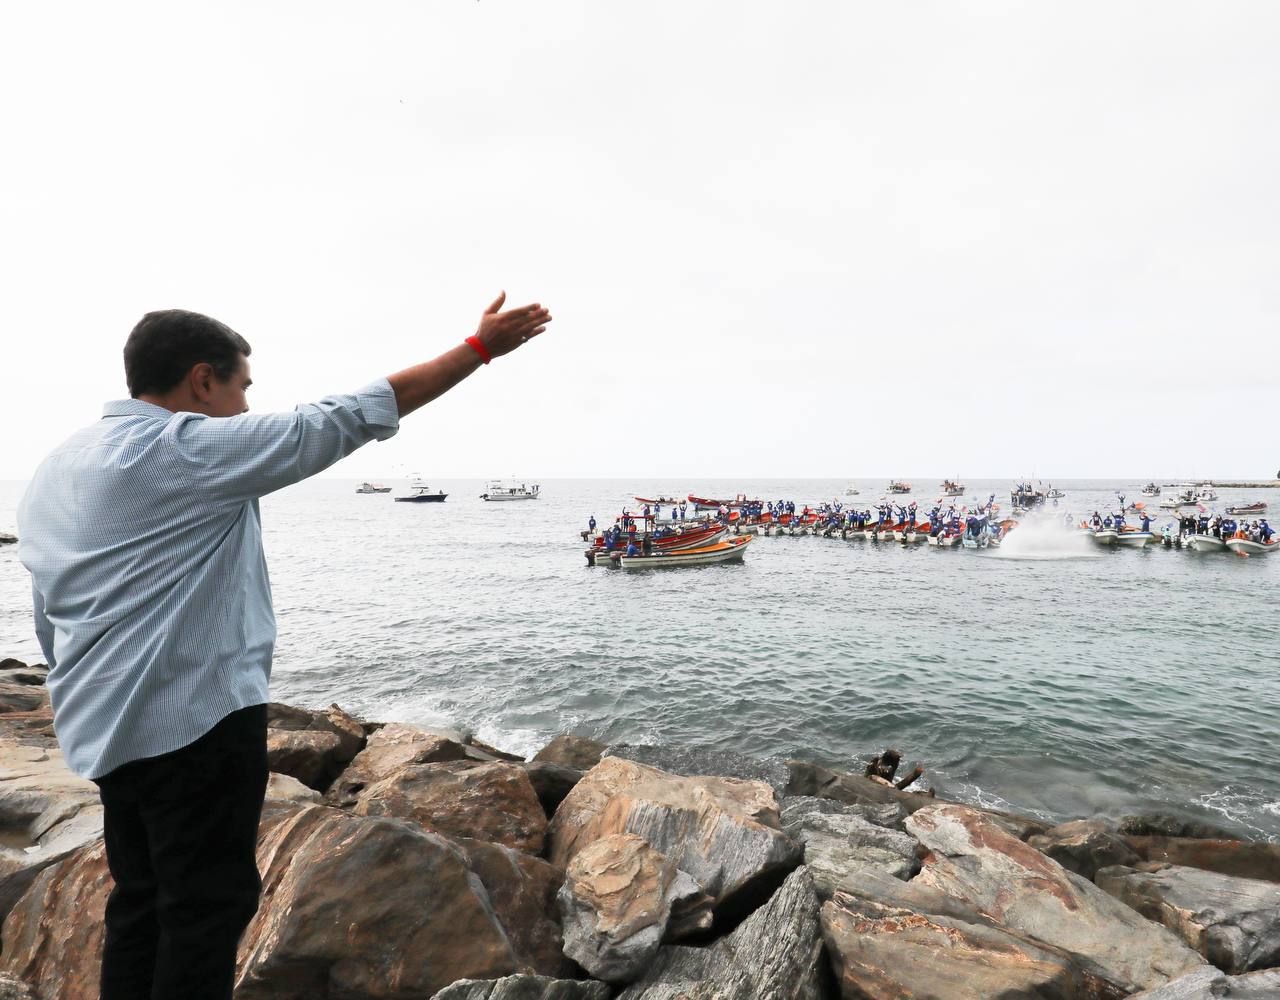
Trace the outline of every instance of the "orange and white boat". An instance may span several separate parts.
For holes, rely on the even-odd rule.
[[[656,551],[648,555],[618,556],[615,561],[623,570],[631,570],[701,566],[740,561],[744,558],[746,549],[752,540],[750,535],[726,539],[711,545],[672,551]]]

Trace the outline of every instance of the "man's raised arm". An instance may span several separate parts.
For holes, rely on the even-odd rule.
[[[431,361],[420,364],[388,376],[388,381],[395,395],[399,415],[404,416],[438,397],[456,385],[489,360],[509,353],[543,332],[552,318],[548,310],[536,303],[499,313],[506,298],[503,291],[484,312],[475,335]]]

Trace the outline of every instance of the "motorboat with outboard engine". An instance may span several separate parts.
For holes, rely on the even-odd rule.
[[[1148,497],[1161,495],[1161,487],[1153,482],[1149,482],[1141,491],[1142,495]]]
[[[1259,501],[1251,504],[1237,505],[1229,506],[1225,508],[1225,513],[1233,516],[1244,516],[1246,517],[1260,515],[1266,513],[1269,505],[1263,501]]]
[[[410,494],[406,496],[399,496],[394,498],[395,502],[423,503],[428,502],[444,502],[448,494],[441,491],[431,493],[427,484],[419,479],[414,479],[410,485]]]
[[[752,536],[746,535],[723,540],[708,546],[670,551],[655,551],[648,555],[638,554],[631,557],[625,554],[615,555],[614,560],[623,570],[631,570],[711,565],[743,560],[747,546],[752,540]]]
[[[1226,551],[1227,545],[1223,539],[1213,534],[1203,533],[1205,534],[1193,534],[1187,537],[1186,543],[1193,551],[1202,552],[1221,552]]]
[[[1259,555],[1271,553],[1280,547],[1280,540],[1273,539],[1269,542],[1262,542],[1238,535],[1227,539],[1224,546],[1236,553],[1246,555]]]

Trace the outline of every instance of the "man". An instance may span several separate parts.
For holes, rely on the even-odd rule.
[[[365,443],[393,436],[401,418],[433,400],[486,364],[542,333],[551,316],[537,304],[500,313],[505,293],[484,311],[476,334],[435,359],[378,380],[352,394],[331,396],[288,413],[248,414],[250,345],[239,334],[210,317],[179,310],[148,313],[132,330],[123,353],[130,398],[107,403],[102,420],[74,434],[39,465],[19,508],[20,558],[32,575],[35,629],[50,668],[48,683],[57,734],[68,765],[100,786],[108,863],[115,883],[107,904],[101,987],[102,1000],[226,1000],[231,997],[237,942],[257,908],[261,882],[255,861],[256,834],[268,775],[265,745],[269,675],[276,630],[261,538],[258,498],[322,471]]]

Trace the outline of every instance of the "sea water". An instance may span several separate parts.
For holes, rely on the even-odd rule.
[[[857,498],[843,495],[847,480],[731,481],[548,481],[538,501],[486,504],[479,480],[430,482],[450,494],[443,505],[393,503],[393,495],[356,495],[353,481],[315,479],[264,499],[261,509],[279,627],[273,696],[314,707],[334,701],[370,719],[464,725],[488,742],[529,755],[558,732],[573,731],[602,740],[681,744],[801,758],[858,770],[860,756],[896,746],[941,794],[1054,819],[1155,809],[1174,809],[1271,839],[1280,838],[1280,784],[1274,761],[1280,738],[1280,632],[1276,611],[1280,556],[1244,558],[1164,549],[1100,550],[1062,528],[1067,511],[1081,517],[1115,508],[1117,487],[1141,502],[1139,482],[1062,482],[1068,497],[1013,533],[1001,549],[981,551],[804,537],[755,538],[743,564],[636,573],[586,566],[580,533],[590,516],[607,525],[635,495],[749,496],[813,504],[830,499],[874,507],[887,480],[859,481]],[[29,583],[11,545],[0,549],[0,654],[39,659],[29,617]],[[21,483],[0,484],[0,531],[12,531]],[[995,493],[1008,512],[1009,481],[971,482],[961,506]],[[1266,497],[1268,491],[1224,491],[1218,506]],[[926,509],[940,496],[932,479],[912,496]],[[1156,530],[1171,519],[1158,511]]]

